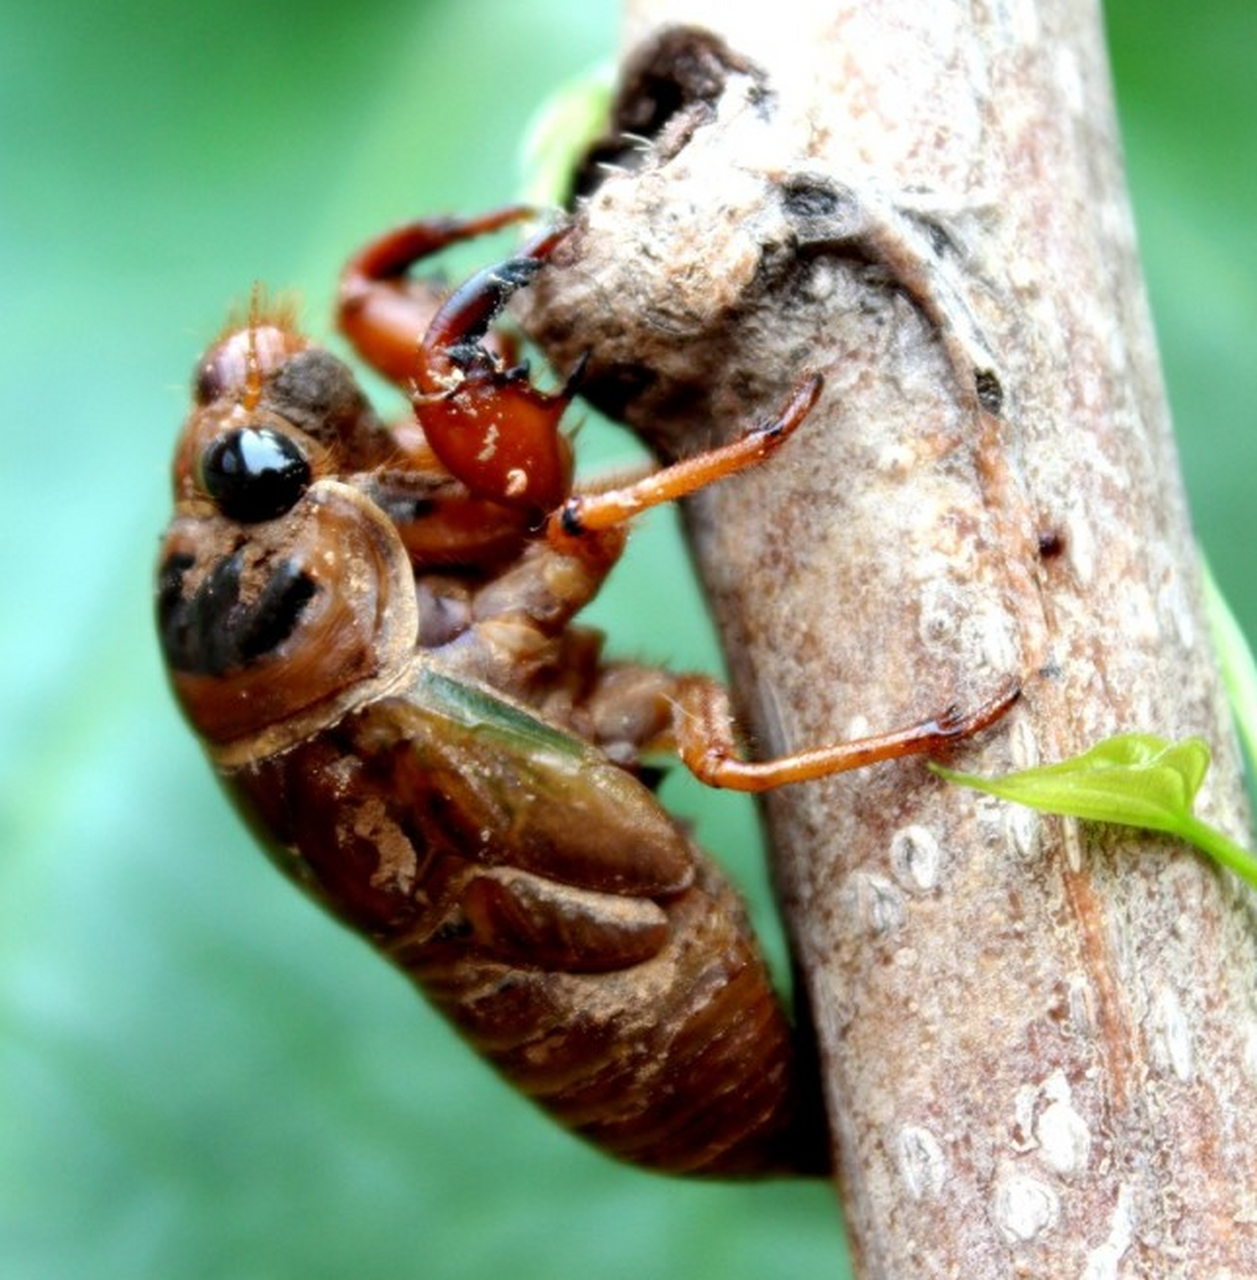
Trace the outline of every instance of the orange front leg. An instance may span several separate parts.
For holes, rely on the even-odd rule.
[[[514,345],[491,331],[491,326],[513,294],[530,282],[568,231],[565,227],[542,232],[511,259],[482,270],[438,303],[431,287],[409,279],[406,272],[418,261],[451,244],[534,216],[529,208],[514,206],[476,219],[423,221],[402,227],[371,243],[351,260],[342,277],[339,311],[341,327],[367,361],[407,391],[426,441],[445,468],[477,497],[522,511],[537,521],[567,498],[572,480],[572,449],[557,427],[572,396],[574,378],[556,394],[543,393],[530,383],[527,365],[514,363]]]
[[[560,420],[573,395],[579,368],[556,394],[543,393],[531,383],[527,363],[509,367],[485,341],[493,321],[516,291],[528,285],[568,230],[564,227],[535,238],[514,258],[478,272],[444,301],[423,339],[412,403],[428,441],[446,466],[473,494],[534,515],[538,522],[568,496],[574,468],[570,443],[558,430]]]
[[[339,327],[364,360],[389,380],[404,387],[415,379],[418,346],[442,303],[447,291],[430,281],[412,279],[409,274],[414,265],[456,243],[489,233],[536,215],[526,206],[512,206],[472,219],[450,217],[426,219],[403,225],[374,239],[348,261],[341,274],[337,307]]]

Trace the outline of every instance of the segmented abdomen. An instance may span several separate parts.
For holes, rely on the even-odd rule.
[[[443,782],[406,769],[399,774],[393,745],[373,756],[354,716],[279,756],[240,769],[229,777],[274,841],[272,852],[281,866],[414,979],[427,996],[510,1081],[569,1128],[616,1156],[659,1171],[727,1176],[824,1172],[829,1158],[819,1110],[798,1111],[804,1090],[795,1067],[793,1037],[734,892],[705,854],[677,829],[691,860],[681,888],[644,897],[570,886],[508,865],[482,844],[464,810],[449,808]]]
[[[727,886],[706,868],[697,883],[663,904],[669,927],[667,943],[652,958],[612,972],[584,974],[511,967],[467,953],[403,952],[399,959],[432,1000],[512,1082],[570,1128],[618,1157],[658,1170],[731,1176],[774,1171],[821,1172],[825,1168],[824,1133],[817,1116],[795,1115],[798,1092],[791,1032],[760,959],[747,940],[739,905]]]

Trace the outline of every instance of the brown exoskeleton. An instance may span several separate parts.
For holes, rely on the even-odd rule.
[[[565,233],[550,231],[440,301],[408,269],[445,245],[521,219],[525,210],[509,209],[477,220],[419,222],[377,240],[350,262],[341,285],[340,323],[365,359],[411,393],[415,420],[388,429],[376,418],[346,365],[258,306],[204,355],[173,467],[176,510],[159,555],[158,625],[174,691],[219,772],[287,873],[409,974],[462,1032],[529,1096],[604,1150],[655,1169],[728,1175],[825,1169],[828,1157],[822,1121],[805,1104],[790,1032],[733,889],[643,780],[642,753],[671,750],[709,784],[757,790],[942,746],[991,724],[1016,695],[1004,694],[969,716],[951,714],[887,735],[752,764],[737,757],[725,692],[710,679],[602,660],[600,635],[572,624],[619,558],[632,516],[761,462],[803,423],[822,388],[818,377],[803,380],[774,418],[751,427],[740,439],[621,487],[572,492],[572,450],[557,426],[572,389],[543,395],[490,324],[509,297],[537,273]]]

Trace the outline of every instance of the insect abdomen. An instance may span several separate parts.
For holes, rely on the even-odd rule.
[[[661,1171],[729,1175],[825,1171],[825,1132],[818,1115],[796,1115],[799,1090],[791,1032],[761,961],[745,934],[739,902],[711,866],[704,866],[695,884],[664,905],[669,929],[665,944],[650,958],[611,972],[581,974],[507,966],[467,954],[433,964],[419,952],[405,958],[410,972],[452,1021],[512,1082],[571,1129],[620,1158]]]
[[[820,1112],[801,1114],[792,1035],[733,890],[703,852],[673,827],[690,861],[678,889],[647,895],[580,888],[493,861],[495,850],[478,845],[474,828],[442,805],[443,782],[408,766],[399,772],[394,743],[372,756],[366,717],[350,717],[337,728],[231,775],[245,802],[278,845],[276,859],[330,909],[412,977],[428,997],[511,1082],[568,1127],[617,1157],[657,1170],[727,1176],[824,1172],[829,1158]],[[641,802],[660,812],[644,787]]]

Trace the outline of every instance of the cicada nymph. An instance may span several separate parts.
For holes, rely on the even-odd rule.
[[[633,515],[762,462],[802,425],[822,390],[819,377],[804,377],[778,412],[728,444],[623,486],[573,492],[571,445],[558,424],[574,388],[541,393],[491,324],[510,296],[539,272],[564,235],[551,230],[445,297],[408,273],[416,262],[452,243],[524,218],[516,207],[478,219],[421,221],[379,238],[351,260],[341,284],[340,325],[366,360],[410,393],[415,417],[391,426],[378,420],[347,365],[301,336],[289,318],[260,308],[224,333],[200,362],[174,465],[175,512],[159,555],[157,621],[173,690],[211,759],[283,870],[414,979],[436,1006],[517,1086],[566,1125],[612,1154],[656,1170],[721,1175],[825,1171],[830,1158],[812,1070],[796,1056],[795,1040],[735,891],[715,864],[656,799],[642,756],[669,750],[711,784],[758,790],[941,745],[991,724],[1016,695],[1007,692],[969,716],[948,715],[887,735],[754,764],[738,757],[725,692],[709,678],[603,659],[601,635],[573,623],[617,562]]]

